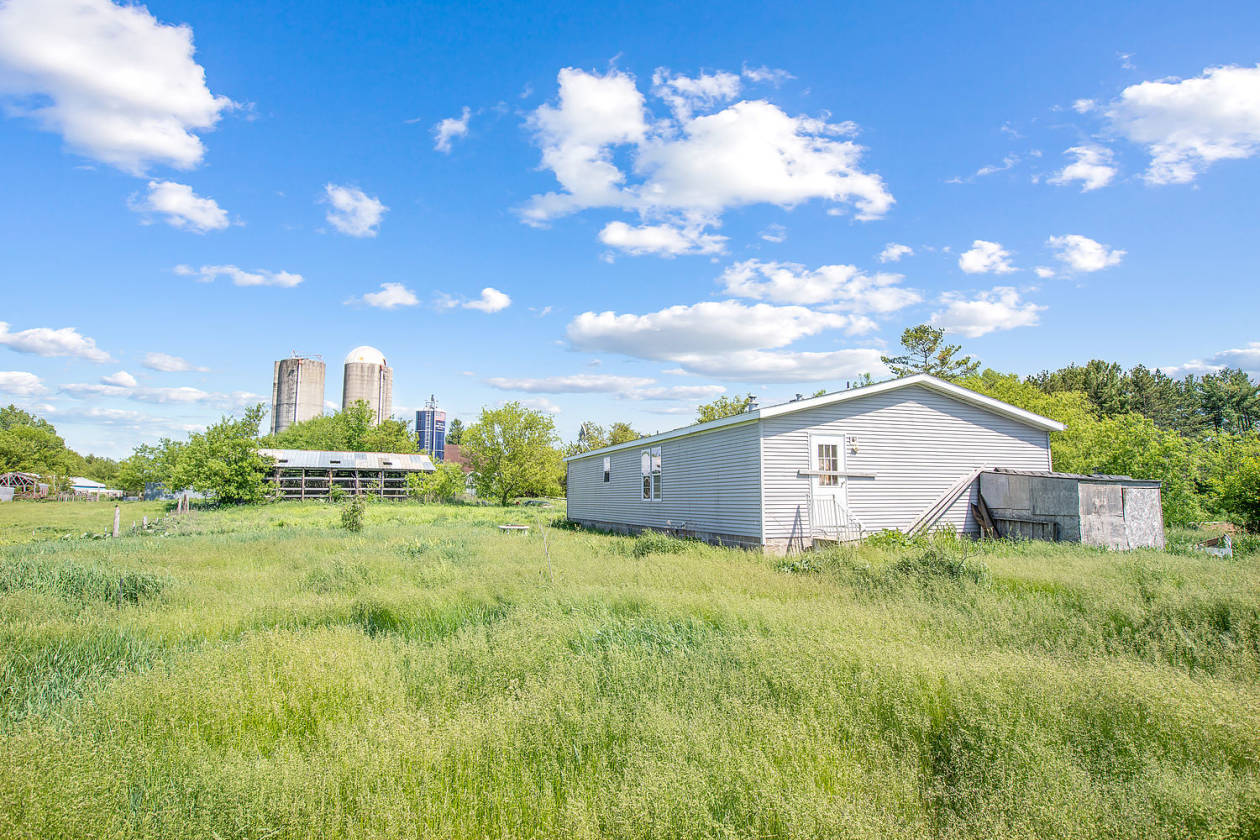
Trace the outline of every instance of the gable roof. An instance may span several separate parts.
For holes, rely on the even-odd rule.
[[[412,472],[420,471],[433,472],[435,468],[427,453],[392,453],[259,448],[259,454],[273,459],[276,465],[284,468],[380,470]]]
[[[859,399],[912,386],[920,386],[1035,428],[1047,431],[1063,431],[1066,427],[1059,422],[927,374],[917,374],[874,384],[831,393],[816,397],[790,401],[707,422],[684,427],[648,436],[626,443],[613,445],[566,457],[567,461],[628,449],[665,440],[683,437],[810,409]]]

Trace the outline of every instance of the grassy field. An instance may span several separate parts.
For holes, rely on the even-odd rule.
[[[112,505],[14,504],[0,508],[0,728],[0,837],[378,838],[795,837],[1260,837],[1260,559],[1145,552],[1122,555],[1056,545],[885,545],[780,559],[649,536],[630,539],[548,527],[549,561],[537,526],[555,510],[372,504],[362,533],[341,531],[336,507],[306,502],[193,514],[118,540],[62,539],[62,534],[105,529]],[[528,536],[500,534],[497,523],[535,524]],[[129,505],[123,523],[155,510]]]

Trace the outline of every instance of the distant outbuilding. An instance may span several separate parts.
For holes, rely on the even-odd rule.
[[[270,479],[277,487],[280,497],[286,499],[326,498],[334,485],[349,494],[368,494],[388,498],[401,498],[407,495],[407,474],[435,472],[433,462],[426,453],[395,453],[278,449],[260,449],[259,453],[274,462]]]

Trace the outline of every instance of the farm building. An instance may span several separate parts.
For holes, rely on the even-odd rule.
[[[0,501],[10,501],[16,498],[41,498],[47,496],[49,489],[48,484],[41,482],[41,478],[38,474],[19,471],[0,473]]]
[[[121,498],[124,494],[122,490],[110,489],[103,483],[84,477],[71,477],[67,479],[70,493],[73,497],[94,499],[99,500],[105,498]]]
[[[419,472],[432,472],[436,469],[426,453],[396,453],[350,452],[288,449],[260,449],[258,453],[274,461],[270,480],[277,486],[281,499],[311,499],[328,497],[331,486],[339,486],[348,494],[370,494],[388,498],[401,498],[407,495],[407,474]]]
[[[981,473],[996,468],[1048,474],[1052,468],[1048,433],[1064,429],[1062,424],[931,376],[921,374],[813,398],[800,399],[567,457],[568,518],[588,527],[627,532],[652,529],[723,543],[782,552],[807,548],[820,541],[848,541],[885,529],[913,531],[948,527],[967,534],[981,533],[977,516]]]

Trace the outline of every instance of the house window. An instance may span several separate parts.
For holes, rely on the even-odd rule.
[[[839,445],[834,443],[817,443],[817,469],[824,474],[818,476],[818,486],[838,486],[841,478],[836,474],[839,470],[840,456]],[[824,473],[833,473],[829,475]]]
[[[603,459],[603,483],[610,483],[611,471],[611,460],[610,456],[605,456]]]
[[[642,475],[642,499],[646,501],[659,501],[661,497],[661,447],[653,447],[642,451],[641,459]]]

